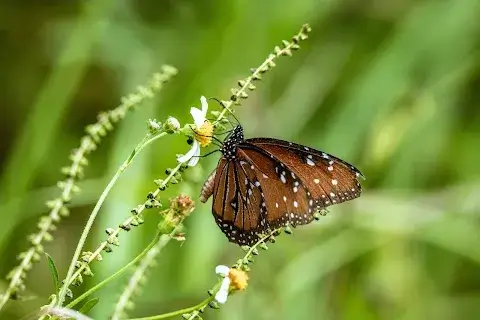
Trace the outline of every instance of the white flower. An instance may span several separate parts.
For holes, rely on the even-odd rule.
[[[200,145],[196,139],[194,139],[191,149],[185,154],[178,157],[177,159],[180,163],[184,163],[188,161],[188,166],[194,166],[198,163],[200,154]]]
[[[201,102],[202,108],[201,110],[197,108],[193,107],[192,106],[190,112],[194,120],[194,122],[197,128],[200,128],[204,123],[205,122],[208,109],[208,105],[207,100],[204,96],[201,96],[200,100]]]
[[[201,110],[192,106],[190,112],[193,118],[195,125],[195,136],[192,145],[191,149],[184,155],[179,156],[177,159],[180,163],[184,163],[188,161],[188,166],[194,166],[198,163],[200,154],[200,148],[208,145],[211,141],[212,137],[213,127],[209,121],[206,118],[208,107],[207,99],[203,95],[200,100],[201,100],[202,109]]]
[[[220,303],[222,303],[222,304],[226,302],[228,297],[231,280],[228,275],[229,275],[230,270],[231,269],[224,265],[220,265],[216,267],[215,272],[220,275],[224,277],[220,288],[215,295],[215,300]]]
[[[215,272],[220,275],[224,278],[219,289],[215,295],[215,300],[222,304],[226,302],[231,289],[232,291],[243,290],[247,287],[248,275],[243,271],[236,268],[230,268],[224,265],[220,265],[216,267]]]

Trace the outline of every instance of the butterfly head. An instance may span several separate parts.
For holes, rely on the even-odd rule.
[[[231,161],[235,159],[236,155],[236,151],[237,145],[243,142],[244,141],[244,137],[243,128],[241,125],[237,125],[224,141],[221,150],[222,153],[224,158]]]

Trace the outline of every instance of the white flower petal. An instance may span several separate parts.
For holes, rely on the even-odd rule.
[[[190,112],[193,118],[195,124],[197,128],[202,126],[204,123],[206,119],[205,115],[202,110],[198,109],[199,108],[192,107]]]
[[[177,159],[180,163],[184,163],[190,160],[198,151],[199,154],[200,150],[200,146],[199,143],[195,140],[194,140],[191,148],[186,154],[178,157]]]
[[[230,278],[227,277],[223,279],[220,289],[218,291],[215,296],[215,300],[220,303],[222,303],[222,304],[226,302],[228,297],[229,289],[231,281]]]
[[[202,111],[203,114],[205,118],[206,117],[208,110],[208,104],[207,99],[203,96],[201,96],[200,101],[201,99]]]
[[[224,265],[220,265],[215,268],[216,275],[217,274],[224,276],[222,277],[227,277],[230,271],[230,268]]]
[[[202,108],[201,110],[197,108],[193,107],[191,108],[190,112],[194,120],[194,122],[197,127],[201,127],[204,124],[208,110],[208,104],[207,100],[203,95],[200,99],[201,101]]]
[[[197,142],[198,146],[195,150],[194,154],[189,161],[188,165],[191,167],[195,166],[198,162],[200,158],[200,146],[196,140],[194,141]]]

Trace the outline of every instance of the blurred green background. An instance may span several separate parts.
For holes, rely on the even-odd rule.
[[[62,178],[59,169],[68,164],[69,151],[78,145],[85,125],[95,122],[98,112],[116,107],[121,97],[145,82],[166,62],[178,68],[179,74],[155,98],[127,117],[91,157],[81,192],[71,204],[72,214],[54,234],[56,239],[46,246],[64,277],[84,224],[105,184],[145,133],[147,118],[165,119],[169,114],[190,123],[189,106],[199,106],[200,95],[228,98],[237,81],[249,75],[249,68],[258,66],[282,39],[289,39],[306,21],[314,28],[309,38],[292,58],[281,58],[236,113],[249,136],[269,136],[303,143],[334,154],[358,166],[367,177],[362,198],[335,207],[318,222],[295,230],[293,236],[283,235],[255,260],[247,292],[233,296],[220,311],[208,310],[204,319],[479,319],[480,310],[480,3],[476,0],[385,1],[381,0],[211,1],[4,1],[0,5],[1,84],[0,151],[0,273],[3,278],[16,263],[16,255],[28,247],[26,236],[34,231],[39,217],[47,211],[44,202],[59,195],[55,183]],[[216,279],[214,268],[219,264],[232,264],[243,254],[239,247],[229,243],[216,226],[210,212],[210,204],[197,203],[197,209],[187,221],[188,232],[185,244],[170,243],[151,272],[130,316],[147,316],[191,306],[202,300]],[[184,138],[177,135],[158,142],[140,155],[115,187],[95,225],[95,229],[85,249],[90,251],[105,238],[105,227],[115,227],[129,215],[130,208],[144,202],[146,194],[155,188],[153,180],[164,176],[164,169],[175,165],[175,153],[184,153],[188,148]],[[76,295],[118,269],[141,251],[153,236],[159,216],[149,213],[144,225],[120,236],[120,246],[91,267],[96,276],[74,291]],[[17,319],[47,303],[54,288],[45,259],[29,273],[25,295],[38,298],[22,302],[10,302],[0,314],[0,319]],[[199,188],[217,162],[218,155],[206,158],[186,175],[186,182],[161,194],[163,201],[183,191],[198,200]],[[108,319],[126,276],[97,293],[101,303],[89,315],[96,319]],[[0,279],[0,292],[9,283]]]

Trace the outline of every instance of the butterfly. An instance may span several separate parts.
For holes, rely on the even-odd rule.
[[[250,246],[259,241],[263,235],[281,227],[303,225],[314,221],[315,213],[329,206],[351,200],[360,196],[362,189],[358,178],[365,178],[360,171],[352,165],[327,153],[295,143],[269,138],[259,138],[245,139],[242,125],[237,125],[224,141],[220,150],[222,155],[216,168],[203,185],[200,196],[200,201],[205,202],[213,195],[212,212],[216,222],[229,241],[237,244]]]

